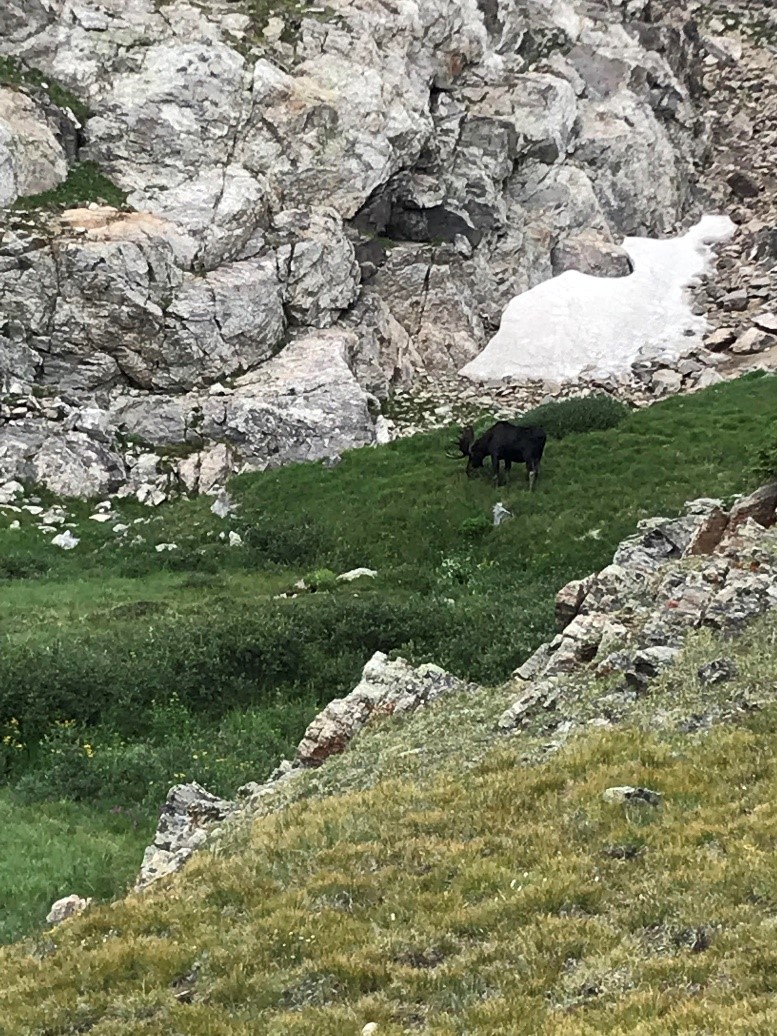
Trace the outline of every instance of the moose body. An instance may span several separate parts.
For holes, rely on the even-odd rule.
[[[509,474],[513,462],[525,463],[529,482],[530,489],[533,489],[538,475],[547,437],[543,428],[529,426],[525,427],[516,426],[506,421],[498,421],[479,437],[475,438],[474,428],[470,425],[464,429],[457,444],[461,454],[468,457],[467,473],[470,477],[474,469],[481,468],[487,455],[491,458],[494,483],[498,485],[500,478],[500,464],[504,463],[505,477]]]

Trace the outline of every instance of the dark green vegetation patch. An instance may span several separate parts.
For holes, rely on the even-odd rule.
[[[543,427],[551,438],[561,439],[570,434],[597,431],[604,431],[616,427],[624,421],[630,412],[627,406],[610,396],[602,394],[588,397],[568,399],[562,402],[544,404],[525,414],[518,423]]]
[[[39,70],[32,68],[13,58],[0,55],[0,85],[25,87],[33,91],[38,90],[45,94],[52,103],[63,110],[69,109],[80,123],[84,123],[90,114],[88,106],[50,76]]]
[[[127,195],[102,173],[94,162],[79,162],[71,168],[65,181],[49,191],[18,198],[13,206],[14,209],[27,211],[38,209],[61,210],[84,206],[91,202],[98,202],[117,208],[123,208],[126,204]]]

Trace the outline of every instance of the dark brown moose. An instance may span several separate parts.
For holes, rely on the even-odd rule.
[[[490,456],[494,485],[500,484],[500,463],[504,462],[505,482],[509,474],[513,462],[526,464],[530,490],[534,488],[538,476],[547,436],[542,428],[529,426],[521,427],[505,421],[499,421],[476,439],[473,426],[465,427],[457,441],[453,444],[458,450],[460,455],[468,458],[466,473],[471,478],[475,470],[482,467],[486,457]],[[451,452],[448,456],[457,456]]]

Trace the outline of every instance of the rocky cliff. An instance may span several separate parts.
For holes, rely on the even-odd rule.
[[[692,29],[642,0],[615,3],[519,0],[332,0],[316,6],[297,0],[189,3],[184,0],[36,0],[32,5],[6,0],[0,6],[0,51],[6,55],[0,98],[0,202],[8,207],[0,250],[0,378],[7,397],[0,430],[0,472],[4,478],[34,479],[79,496],[114,491],[124,484],[149,499],[168,488],[157,453],[189,454],[173,473],[190,491],[213,484],[212,474],[327,456],[385,435],[378,401],[423,371],[437,378],[456,371],[483,348],[511,297],[569,268],[615,277],[629,271],[618,241],[626,234],[666,234],[697,210],[694,185],[709,142],[707,113],[697,99],[701,54]],[[43,191],[55,206],[36,209]]]

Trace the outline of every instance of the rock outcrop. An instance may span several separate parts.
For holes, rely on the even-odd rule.
[[[638,532],[620,544],[609,567],[560,589],[556,603],[557,637],[541,646],[521,665],[504,689],[517,695],[491,734],[519,732],[539,716],[548,716],[548,731],[561,728],[559,744],[576,727],[574,722],[553,723],[552,716],[587,683],[592,686],[599,724],[627,718],[631,708],[649,692],[650,682],[676,663],[689,632],[706,628],[731,637],[765,612],[777,608],[777,539],[772,528],[777,522],[777,482],[735,501],[727,510],[719,500],[701,499],[687,503],[684,513],[675,519],[655,518],[641,521]],[[351,741],[372,722],[394,716],[406,716],[446,695],[477,694],[481,690],[433,665],[414,666],[377,652],[364,667],[361,680],[350,694],[329,703],[309,725],[292,760],[284,760],[265,783],[252,782],[238,790],[238,804],[216,799],[196,784],[175,786],[168,795],[154,842],[146,851],[138,888],[181,868],[194,851],[206,844],[224,818],[250,814],[277,793],[280,787],[346,751]],[[735,664],[724,656],[701,668],[699,678],[706,686],[724,682],[736,675]],[[610,790],[613,802],[640,799],[657,805],[656,793],[624,786]]]
[[[450,373],[477,355],[510,297],[568,268],[619,275],[628,269],[617,243],[624,233],[668,233],[693,207],[694,165],[704,148],[701,117],[691,101],[688,40],[671,25],[649,22],[648,4],[634,1],[617,11],[572,2],[423,0],[387,11],[369,0],[331,0],[317,9],[296,4],[263,14],[241,2],[86,0],[76,8],[56,0],[22,15],[19,5],[4,8],[0,51],[20,61],[20,86],[2,89],[0,115],[0,205],[54,186],[79,162],[92,161],[127,197],[126,211],[93,205],[52,216],[9,216],[0,245],[0,382],[6,392],[59,391],[71,405],[95,407],[124,435],[149,435],[151,446],[183,441],[208,451],[220,444],[233,449],[239,469],[327,454],[327,441],[339,449],[376,441],[375,404],[364,421],[365,393],[380,398],[421,370]],[[298,342],[330,328],[345,346],[320,383],[310,377],[310,354]],[[57,92],[40,87],[46,76],[58,81],[89,109],[81,127]],[[267,414],[294,395],[296,416],[287,426]],[[189,414],[203,412],[195,443]]]
[[[516,680],[522,685],[521,694],[499,721],[503,729],[515,729],[541,709],[553,709],[565,692],[570,674],[586,673],[599,680],[615,676],[621,679],[616,689],[607,691],[609,709],[623,709],[630,698],[646,693],[649,682],[674,662],[688,633],[701,627],[732,634],[766,611],[777,607],[777,545],[767,532],[777,521],[777,484],[771,484],[740,500],[727,512],[719,500],[700,500],[689,503],[683,516],[670,520],[659,518],[641,521],[639,533],[623,542],[614,555],[613,563],[595,575],[569,584],[559,592],[556,603],[557,637],[543,645],[516,671]]]
[[[297,749],[296,762],[303,766],[319,765],[331,756],[343,752],[351,740],[371,719],[383,716],[407,714],[435,700],[442,695],[474,688],[433,665],[425,665],[414,668],[401,658],[391,662],[383,652],[377,652],[364,668],[361,683],[344,699],[334,699],[310,724]]]
[[[236,809],[233,803],[220,799],[208,792],[197,783],[178,785],[171,788],[160,814],[158,825],[153,843],[146,849],[135,888],[142,889],[156,880],[180,869],[196,849],[205,844],[209,827],[229,816]]]
[[[309,768],[321,766],[329,757],[342,753],[353,738],[371,721],[395,715],[407,715],[447,694],[473,692],[478,689],[431,664],[413,667],[403,659],[389,660],[383,652],[377,652],[364,667],[360,683],[344,699],[333,699],[311,723],[299,744],[295,759],[283,761],[265,784],[251,783],[238,790],[238,797],[244,801],[255,802],[276,790],[279,782],[292,780]],[[162,810],[154,842],[146,850],[136,887],[143,888],[159,878],[179,870],[196,850],[207,842],[209,830],[239,809],[236,804],[217,799],[196,783],[172,787]]]

